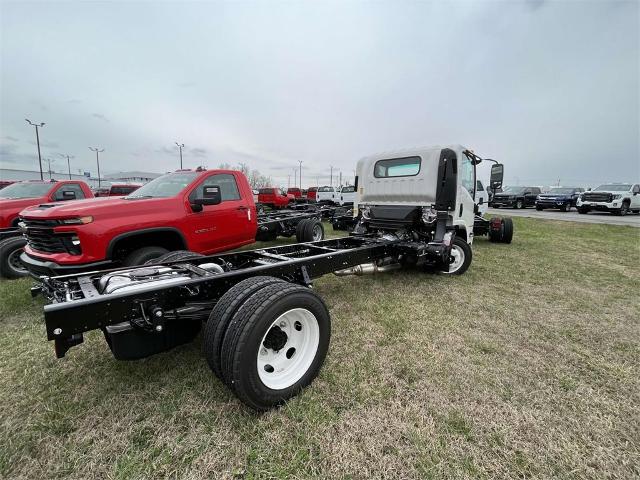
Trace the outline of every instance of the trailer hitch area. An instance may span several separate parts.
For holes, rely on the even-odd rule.
[[[54,341],[56,358],[60,359],[64,357],[67,351],[72,347],[83,343],[83,336],[82,332],[77,334],[74,334],[68,337],[57,337]]]

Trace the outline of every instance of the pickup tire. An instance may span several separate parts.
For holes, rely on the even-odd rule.
[[[585,207],[578,207],[578,213],[581,214],[585,214],[589,213],[590,209],[591,208]]]
[[[282,284],[287,284],[284,280],[269,276],[259,276],[246,279],[238,283],[227,291],[220,299],[212,310],[206,323],[203,335],[203,353],[210,368],[219,379],[224,380],[221,364],[221,352],[223,341],[229,325],[234,316],[247,299],[256,292],[266,287],[277,283]]]
[[[7,279],[14,279],[28,276],[28,270],[22,263],[19,258],[27,242],[25,238],[21,236],[8,238],[0,242],[0,277]]]
[[[133,251],[127,255],[124,259],[122,263],[125,266],[133,266],[146,264],[145,263],[150,260],[155,259],[169,252],[166,248],[154,246],[149,246],[147,247],[143,247]]]
[[[543,209],[544,208],[540,206],[536,206],[536,210],[538,211],[542,211]]]
[[[515,202],[514,207],[516,209],[520,209],[524,208],[524,201],[519,199]]]
[[[312,242],[319,241],[324,239],[324,227],[322,223],[318,220],[309,219],[305,225],[304,236],[304,242]]]
[[[503,226],[502,230],[502,234],[500,240],[501,243],[505,243],[510,244],[512,241],[514,229],[512,219],[508,217],[502,219]]]
[[[225,381],[243,403],[256,410],[263,411],[282,404],[312,382],[318,374],[326,357],[330,342],[331,322],[327,307],[319,296],[308,288],[299,285],[278,283],[261,289],[248,298],[235,315],[224,338],[221,357]]]
[[[629,211],[629,202],[625,201],[623,201],[620,209],[616,210],[613,211],[615,215],[621,216],[625,216]]]
[[[160,263],[179,261],[191,258],[197,258],[204,257],[204,255],[194,252],[186,250],[179,250],[177,251],[172,251],[158,257],[155,257],[145,262],[144,265],[152,265]]]
[[[472,249],[465,239],[456,235],[453,240],[451,255],[453,258],[453,262],[449,265],[444,267],[440,272],[451,275],[461,275],[466,272],[470,265],[472,260]]]

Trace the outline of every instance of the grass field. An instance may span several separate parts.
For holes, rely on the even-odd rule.
[[[640,229],[518,218],[513,245],[490,244],[484,239],[475,240],[473,265],[465,275],[456,277],[400,271],[371,277],[323,277],[314,286],[329,306],[333,322],[332,344],[324,368],[313,385],[283,408],[259,416],[244,408],[210,372],[200,352],[201,341],[138,362],[115,362],[99,331],[85,335],[85,343],[57,361],[46,338],[41,315],[42,301],[29,298],[29,281],[3,282],[0,286],[0,476],[7,478],[260,478],[638,478],[640,474]]]

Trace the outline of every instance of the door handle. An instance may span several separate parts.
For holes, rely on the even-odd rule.
[[[237,207],[237,210],[248,210],[248,208],[244,206],[239,206],[241,207]]]

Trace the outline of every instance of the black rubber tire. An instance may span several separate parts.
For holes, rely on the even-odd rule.
[[[23,269],[19,269],[13,264],[16,260],[16,255],[20,255],[27,242],[23,236],[14,237],[8,238],[0,242],[0,277],[7,279],[14,279],[28,276],[28,271],[26,267]]]
[[[224,339],[221,358],[225,381],[243,403],[257,411],[264,411],[282,404],[288,399],[296,395],[313,381],[320,371],[329,347],[331,328],[331,322],[328,310],[322,299],[314,292],[306,287],[290,284],[285,287],[278,284],[265,287],[252,295],[237,312],[229,326]],[[317,319],[320,333],[318,347],[313,361],[303,376],[291,386],[278,390],[271,389],[265,386],[258,374],[256,356],[262,339],[272,324],[280,315],[294,308],[304,308],[312,312]]]
[[[585,214],[589,213],[590,209],[585,207],[578,207],[578,213],[581,214]]]
[[[448,270],[441,270],[441,272],[450,275],[461,275],[465,273],[469,267],[472,261],[472,251],[471,247],[464,238],[456,235],[453,240],[453,244],[452,247],[456,246],[461,249],[464,255],[464,259],[462,265],[456,270],[452,272],[447,269],[450,267],[444,267]]]
[[[542,207],[538,206],[536,206],[536,210],[538,211],[542,211],[543,209]]]
[[[560,210],[563,212],[569,212],[571,208],[571,205],[569,204],[566,204],[562,205]]]
[[[616,215],[620,216],[624,216],[628,214],[629,210],[629,203],[625,201],[624,203],[623,201],[621,208],[615,211],[614,211]]]
[[[304,219],[300,221],[299,221],[297,225],[296,226],[296,239],[298,243],[305,242],[304,238],[306,226],[308,219]]]
[[[516,200],[516,201],[513,208],[517,209],[521,209],[525,208],[524,201],[522,200]]]
[[[158,257],[153,258],[145,262],[144,265],[151,265],[161,263],[171,262],[183,260],[190,258],[197,258],[204,257],[204,255],[194,252],[186,250],[179,250],[175,251],[172,251]]]
[[[323,223],[318,220],[313,219],[309,219],[305,225],[304,236],[304,242],[311,242],[323,240],[325,235]],[[317,231],[319,238],[314,238]]]
[[[206,323],[203,336],[203,352],[209,366],[216,376],[223,381],[223,376],[221,366],[221,353],[222,345],[227,328],[231,320],[239,309],[249,297],[262,288],[278,283],[287,284],[284,280],[269,276],[257,276],[243,280],[231,288],[221,297],[212,310]]]
[[[502,218],[502,233],[500,241],[502,243],[510,244],[512,241],[514,229],[512,219],[508,217]]]
[[[144,264],[150,260],[155,259],[169,252],[168,250],[162,247],[154,246],[150,246],[148,247],[143,247],[133,251],[126,256],[122,263],[125,266],[135,266]]]

